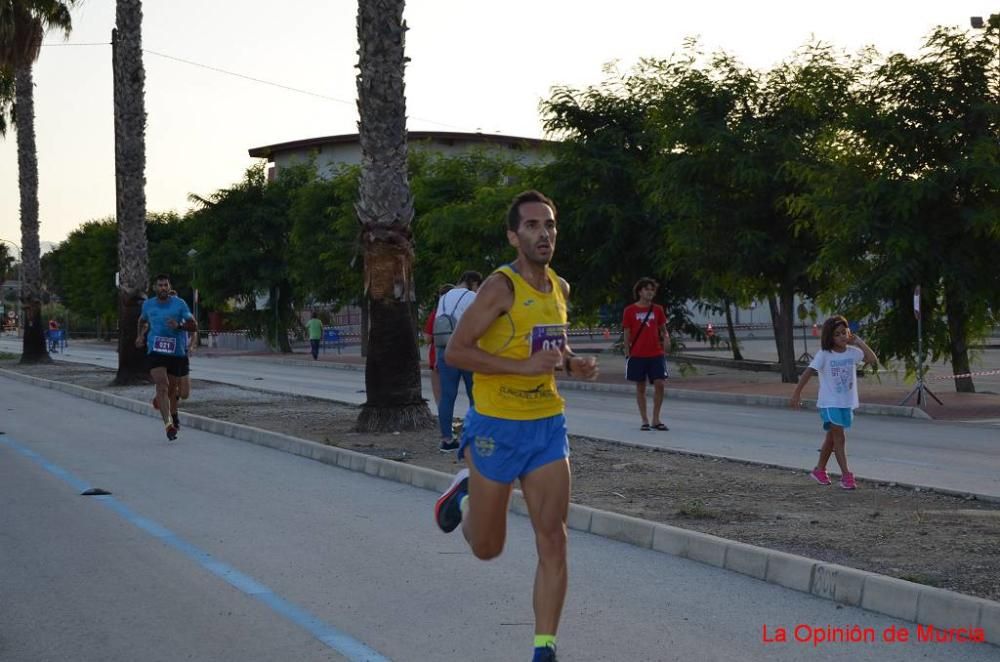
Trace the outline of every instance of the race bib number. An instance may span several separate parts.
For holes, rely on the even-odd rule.
[[[531,353],[552,349],[563,350],[566,345],[566,335],[567,325],[563,324],[556,324],[554,325],[537,325],[532,328],[531,337]]]
[[[176,354],[177,340],[175,337],[168,337],[154,336],[153,341],[152,351],[157,353],[168,354]]]

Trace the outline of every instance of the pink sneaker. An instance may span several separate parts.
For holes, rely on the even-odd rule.
[[[840,483],[840,487],[845,490],[853,490],[857,489],[856,482],[853,474],[845,472],[842,476]]]
[[[832,481],[830,479],[825,469],[820,468],[816,468],[808,474],[814,480],[820,484],[825,486],[830,485]]]

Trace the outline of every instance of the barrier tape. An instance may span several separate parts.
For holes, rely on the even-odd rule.
[[[988,376],[1000,374],[1000,369],[996,370],[973,372],[963,374],[939,376],[930,378],[932,380],[941,380],[967,378],[977,376]]]

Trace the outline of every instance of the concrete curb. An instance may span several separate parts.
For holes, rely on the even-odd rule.
[[[760,406],[784,408],[788,407],[789,398],[779,396],[744,394],[686,389],[666,388],[666,398],[750,406]],[[862,403],[856,411],[861,414],[915,418],[933,420],[931,416],[919,407],[888,405],[884,404]],[[629,384],[617,384],[593,382],[584,382],[567,379],[559,379],[557,383],[559,389],[630,394],[634,394],[634,387]],[[320,368],[353,371],[364,371],[365,365],[349,363],[314,362],[266,357],[250,357],[256,361],[281,365],[310,366]],[[815,408],[815,400],[802,400],[803,408]],[[425,376],[430,374],[430,370],[422,369],[421,374]]]
[[[571,504],[568,521],[569,528],[652,550],[704,563],[829,600],[940,629],[959,628],[982,628],[987,642],[1000,646],[1000,603],[842,566],[576,504]],[[184,426],[290,453],[342,468],[436,492],[445,491],[453,476],[438,471],[363,454],[286,435],[182,412],[180,416]],[[152,417],[159,417],[146,403],[75,385],[38,378],[0,368],[0,374],[12,379]],[[526,516],[527,510],[521,491],[515,490],[510,511]]]

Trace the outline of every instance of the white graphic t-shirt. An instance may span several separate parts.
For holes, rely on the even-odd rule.
[[[856,380],[856,367],[864,358],[864,353],[858,347],[848,346],[843,353],[820,349],[808,367],[817,371],[819,380],[818,408],[845,408],[856,409],[859,405]]]

